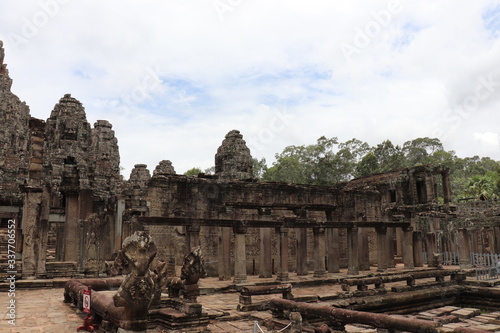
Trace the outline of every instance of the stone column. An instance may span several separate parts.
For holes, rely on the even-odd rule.
[[[339,230],[336,228],[327,228],[326,234],[327,238],[327,264],[329,273],[340,273],[340,267],[339,244]]]
[[[93,211],[93,195],[92,190],[84,189],[86,190],[80,190],[78,195],[79,207],[78,215],[80,220],[86,220]]]
[[[409,269],[414,269],[414,261],[413,240],[413,230],[412,226],[407,228],[403,228],[402,230],[404,234],[403,235],[403,246],[404,250],[403,255],[404,264],[404,268]]]
[[[23,190],[25,192],[24,196],[24,200],[22,220],[23,247],[22,252],[22,276],[26,279],[34,279],[36,276],[38,255],[46,255],[46,253],[38,253],[39,247],[41,241],[40,236],[40,216],[41,210],[42,190],[39,188],[30,187],[26,186]]]
[[[427,233],[427,249],[428,267],[439,267],[440,265],[439,259],[439,255],[437,252],[436,235],[433,233]]]
[[[358,228],[347,228],[347,240],[348,262],[348,270],[347,275],[355,275],[359,274],[358,257],[359,257],[358,250]]]
[[[260,261],[259,278],[268,278],[272,277],[272,253],[271,248],[272,228],[260,228]]]
[[[339,232],[337,228],[327,228],[326,233],[327,242],[326,244],[327,266],[328,272],[333,273],[340,273],[339,237]],[[333,211],[328,210],[325,211],[327,222],[329,224],[333,223]]]
[[[388,267],[390,268],[394,268],[396,267],[395,260],[394,237],[395,233],[393,228],[388,228],[387,231],[387,239],[386,237],[387,244],[386,251],[387,249],[388,259]]]
[[[120,197],[118,198],[117,199],[116,207],[115,224],[115,236],[114,251],[117,252],[121,250],[122,245],[123,221],[123,214],[125,210],[125,198]]]
[[[494,249],[494,253],[499,254],[500,252],[500,227],[494,227],[494,232],[495,240],[494,245],[495,243]]]
[[[85,269],[85,263],[87,262],[86,247],[87,232],[88,227],[87,223],[88,223],[87,219],[90,214],[92,214],[93,204],[93,198],[92,191],[88,189],[83,189],[79,191],[77,198],[78,202],[78,226],[76,232],[76,244],[78,249],[77,252],[77,264],[78,276],[83,276]],[[104,229],[102,232],[105,233]]]
[[[64,237],[65,223],[56,223],[56,246],[55,261],[64,261]]]
[[[359,228],[358,231],[359,258],[358,259],[359,264],[359,268],[361,271],[365,271],[370,270],[369,247],[368,236],[368,232],[367,228]]]
[[[314,278],[323,278],[327,276],[326,272],[325,263],[325,229],[320,227],[313,228],[314,238]]]
[[[281,227],[277,230],[279,234],[279,267],[277,275],[277,281],[285,281],[289,279],[288,268],[288,228],[284,227]]]
[[[46,264],[47,258],[48,236],[49,229],[50,205],[50,192],[47,186],[43,191],[42,198],[40,219],[39,230],[39,234],[40,240],[38,244],[37,255],[37,269],[36,274],[37,278],[47,278]]]
[[[307,258],[308,260],[307,249],[307,228],[296,228],[297,238],[297,275],[303,276],[308,274],[308,265]]]
[[[385,227],[378,227],[380,228],[376,228],[377,240],[377,261],[378,267],[377,271],[380,272],[386,272],[388,267],[387,262],[387,228]]]
[[[196,224],[191,224],[193,225],[188,225],[186,229],[187,233],[186,245],[189,252],[194,248],[200,246],[200,229],[201,231],[200,225]]]
[[[467,269],[472,268],[470,257],[470,252],[471,254],[470,247],[468,231],[467,229],[458,229],[458,243],[460,262],[459,261],[460,269]]]
[[[399,257],[403,257],[404,255],[404,234],[402,228],[397,228],[395,229],[396,243],[396,250],[395,255]]]
[[[470,240],[469,245],[471,252],[476,253],[483,252],[479,250],[479,247],[477,243],[478,234],[477,230],[470,230],[468,233],[470,238],[468,239]]]
[[[48,220],[42,219],[44,220],[40,220],[39,229],[39,240],[37,252],[37,265],[36,274],[37,278],[47,278],[46,265],[47,245],[48,241],[48,237],[49,225]]]
[[[259,277],[262,278],[268,278],[272,277],[272,228],[259,228],[260,236],[260,244]],[[261,207],[258,209],[259,219],[268,219],[272,214],[272,209],[268,207]]]
[[[414,231],[413,234],[414,254],[413,252],[414,260],[414,266],[417,267],[423,267],[423,242],[422,235],[421,231]]]
[[[246,234],[247,228],[241,225],[234,228],[235,237],[234,248],[234,273],[235,271],[233,282],[236,284],[247,283],[246,260]]]
[[[218,270],[219,280],[231,280],[231,255],[230,257],[231,249],[231,229],[226,227],[221,227],[220,229],[218,249]]]
[[[79,197],[77,192],[66,192],[66,203],[65,216],[66,218],[64,228],[64,238],[63,261],[78,261],[78,251],[80,243],[79,234]]]
[[[491,227],[487,227],[489,228],[485,228],[484,231],[486,235],[488,240],[487,242],[488,248],[485,248],[485,253],[489,253],[491,254],[495,253],[495,233],[493,228]],[[485,245],[486,247],[486,243],[485,241]]]
[[[449,204],[451,201],[451,187],[449,177],[449,173],[447,172],[443,172],[442,175],[442,182],[443,194],[444,204]]]

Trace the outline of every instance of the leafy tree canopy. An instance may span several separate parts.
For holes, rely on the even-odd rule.
[[[393,144],[390,140],[386,140],[374,146],[369,146],[367,143],[354,138],[345,142],[339,142],[337,137],[329,138],[322,136],[313,145],[292,146],[286,147],[282,153],[276,154],[276,161],[263,173],[262,180],[321,185],[330,185],[340,182],[347,181],[353,178],[367,176],[371,174],[385,172],[396,169],[426,164],[440,164],[449,168],[452,191],[455,197],[460,198],[471,197],[495,198],[500,196],[500,162],[487,157],[476,156],[461,158],[452,150],[446,151],[439,139],[425,137],[407,141],[401,146]]]
[[[474,156],[461,158],[452,150],[446,151],[439,139],[425,137],[407,141],[402,146],[393,144],[389,139],[373,146],[354,138],[344,142],[339,142],[338,138],[322,136],[312,145],[288,146],[282,152],[275,155],[276,160],[271,167],[266,166],[266,159],[253,159],[253,177],[260,180],[317,185],[331,185],[358,177],[362,177],[392,170],[426,164],[440,164],[449,168],[452,191],[455,198],[471,198],[494,199],[500,197],[500,162],[487,157]],[[200,168],[191,168],[184,175],[197,175],[202,172]],[[213,167],[204,171],[209,174],[213,173]]]
[[[193,168],[192,168],[188,170],[184,173],[184,175],[189,176],[196,176],[201,173],[202,173],[202,172],[201,168],[195,167]]]

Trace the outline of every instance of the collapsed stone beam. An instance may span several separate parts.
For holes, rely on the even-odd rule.
[[[393,315],[364,312],[311,304],[282,299],[273,299],[269,302],[272,310],[287,310],[303,314],[327,318],[331,318],[335,321],[345,324],[354,323],[370,325],[377,328],[393,329],[418,333],[440,333],[445,332],[440,323],[423,320],[407,318]],[[458,333],[485,333],[488,331],[465,328],[456,328],[451,332]]]

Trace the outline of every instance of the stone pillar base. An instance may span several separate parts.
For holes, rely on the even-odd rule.
[[[327,272],[325,271],[314,271],[313,276],[315,278],[323,278],[327,277]]]
[[[289,274],[287,273],[278,273],[277,276],[276,280],[279,281],[285,281],[289,280]]]
[[[463,262],[465,263],[460,262],[459,265],[460,269],[469,269],[473,268],[472,264],[469,262]]]
[[[246,283],[248,282],[246,274],[245,276],[239,275],[235,275],[233,279],[233,283],[238,284]]]

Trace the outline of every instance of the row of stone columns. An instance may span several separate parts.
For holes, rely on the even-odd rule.
[[[314,277],[321,278],[326,277],[327,272],[336,273],[340,272],[339,253],[339,230],[335,228],[314,227],[313,231],[314,251]],[[366,231],[361,228],[347,228],[347,241],[348,275],[358,275],[360,270],[369,270],[368,245],[368,237]],[[234,237],[234,283],[247,283],[246,262],[246,226],[233,227]],[[416,237],[412,228],[403,228],[404,243],[404,267],[412,270],[416,265],[421,267],[421,256],[415,253],[422,250],[422,237]],[[394,260],[394,254],[390,250],[391,239],[394,235],[388,233],[388,227],[376,228],[377,240],[377,253],[378,271],[382,272],[391,266]],[[228,280],[231,276],[231,228],[221,228],[219,243],[219,279]],[[273,229],[263,227],[260,231],[260,258],[259,277],[268,278],[272,276],[271,241]],[[278,235],[278,248],[279,260],[277,272],[277,281],[284,281],[289,279],[288,253],[288,228],[283,227],[275,229]],[[299,228],[297,232],[297,275],[308,275],[307,256],[307,228]],[[190,247],[194,246],[193,239],[199,244],[199,236],[194,237],[193,233],[199,232],[199,226],[196,232],[188,226],[188,237]],[[363,259],[360,264],[360,255]]]

